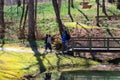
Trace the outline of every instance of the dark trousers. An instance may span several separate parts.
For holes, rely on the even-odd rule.
[[[45,48],[46,51],[49,47],[50,50],[52,50],[52,47],[50,43],[46,43]]]
[[[62,49],[64,52],[67,48],[66,42],[63,42],[62,45]]]

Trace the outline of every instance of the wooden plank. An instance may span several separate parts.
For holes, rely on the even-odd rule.
[[[112,51],[110,50],[114,51],[118,51],[119,50],[120,52],[120,48],[109,48],[110,49],[108,50],[108,48],[91,48],[92,49],[88,48],[74,48],[74,51],[78,51],[85,50],[90,50],[88,51],[92,50],[90,51]]]

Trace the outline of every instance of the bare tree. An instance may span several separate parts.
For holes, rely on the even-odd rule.
[[[72,16],[71,13],[71,8],[70,3],[71,5],[71,0],[68,0],[68,14],[72,22],[74,21]]]
[[[117,0],[117,9],[119,9],[120,11],[120,0]]]
[[[21,0],[17,0],[17,5],[18,7],[21,6]]]
[[[59,9],[59,11],[61,11],[61,7],[62,3],[61,5],[62,1],[63,0],[57,0]]]
[[[35,0],[35,35],[37,39],[39,35],[37,28],[37,4],[38,0]]]
[[[28,40],[30,41],[34,41],[35,39],[35,22],[34,9],[34,0],[29,0],[28,5]]]
[[[5,35],[5,29],[4,16],[4,0],[0,0],[0,38],[3,39],[4,39]]]
[[[74,2],[75,1],[71,0],[71,7],[74,8]]]
[[[24,39],[25,37],[25,29],[27,17],[28,9],[28,5],[25,6],[25,0],[23,0],[23,4],[22,13],[20,21],[19,29],[20,33],[19,35],[19,39]],[[25,10],[26,7],[26,12]]]
[[[97,26],[101,26],[99,24],[99,0],[96,0],[97,6],[97,12],[96,23]]]
[[[62,31],[64,31],[63,25],[61,20],[60,17],[60,12],[57,0],[52,0],[52,2],[56,16],[57,24],[58,22],[59,31],[62,37]]]
[[[106,9],[105,0],[101,0],[103,1],[102,4],[102,10],[103,12],[109,20],[111,19],[108,15],[106,11]]]

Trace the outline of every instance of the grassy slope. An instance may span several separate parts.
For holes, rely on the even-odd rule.
[[[79,67],[79,69],[84,69],[89,67],[87,67],[88,63],[89,65],[100,64],[97,62],[95,62],[91,60],[87,60],[87,61],[84,59],[80,58],[76,58],[68,56],[58,55],[51,53],[53,54],[47,54],[47,55],[45,54],[41,56],[35,56],[34,57],[35,53],[19,52],[20,53],[16,52],[2,51],[0,51],[0,79],[3,80],[14,80],[12,79],[16,80],[20,79],[21,76],[29,74],[33,74],[39,69],[39,65],[41,68],[41,64],[38,64],[37,57],[39,57],[39,58],[47,70],[48,72],[50,68],[50,71],[58,71],[56,70],[62,71],[78,69]],[[71,67],[64,68],[62,67],[61,69],[61,66],[69,66]],[[74,66],[73,68],[73,64],[78,66],[75,67]],[[76,67],[77,67],[78,67],[77,69]]]

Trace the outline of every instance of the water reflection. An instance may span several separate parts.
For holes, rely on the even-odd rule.
[[[61,72],[55,73],[50,74],[51,78],[52,79],[46,79],[47,75],[46,77],[46,74],[42,74],[42,76],[38,79],[43,80],[120,80],[120,72],[110,71],[73,71],[69,72],[65,72],[59,73]]]

